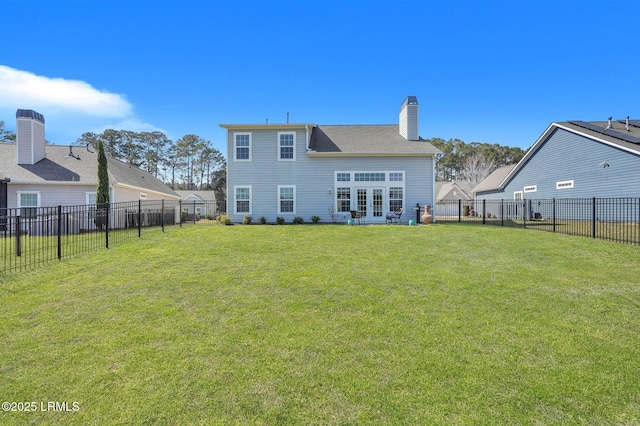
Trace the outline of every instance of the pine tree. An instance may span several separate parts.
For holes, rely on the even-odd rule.
[[[99,140],[98,143],[98,184],[96,198],[97,209],[95,222],[97,227],[102,230],[107,223],[107,212],[109,201],[109,180],[107,168],[107,159],[105,154],[103,141]]]

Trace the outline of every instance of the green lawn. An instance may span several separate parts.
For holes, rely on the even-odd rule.
[[[440,224],[429,226],[346,226],[334,225],[270,226],[195,226],[144,231],[143,238],[90,254],[68,258],[32,272],[0,276],[0,401],[36,403],[36,412],[0,411],[0,424],[151,424],[412,424],[640,424],[640,248],[585,238],[507,228]],[[69,411],[53,411],[48,402],[67,403]]]

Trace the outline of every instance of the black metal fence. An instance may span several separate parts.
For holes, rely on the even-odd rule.
[[[630,244],[640,245],[640,198],[593,198],[579,199],[534,199],[512,200],[452,200],[436,201],[435,218],[437,222],[445,223],[458,222],[517,227],[600,239]]]
[[[26,270],[35,266],[76,254],[98,250],[141,237],[144,228],[161,228],[164,233],[165,226],[215,222],[222,204],[214,202],[203,202],[185,203],[165,200],[153,201],[141,201],[114,203],[102,205],[86,205],[34,208],[0,209],[0,273]]]

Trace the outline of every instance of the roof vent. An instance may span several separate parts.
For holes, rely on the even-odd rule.
[[[626,119],[625,123],[625,127],[627,131],[630,131],[629,124],[629,118],[631,117],[627,116]]]
[[[612,117],[610,117],[612,116],[608,117],[608,124],[606,128],[604,129],[607,130],[612,128]]]

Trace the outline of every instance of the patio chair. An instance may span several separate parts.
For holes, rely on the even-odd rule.
[[[401,217],[404,210],[405,209],[401,208],[400,209],[386,213],[386,220],[387,224],[392,224],[395,219],[396,223],[401,223]]]
[[[358,211],[352,210],[350,211],[351,215],[351,218],[355,220],[357,224],[359,224],[364,223],[364,219]]]

